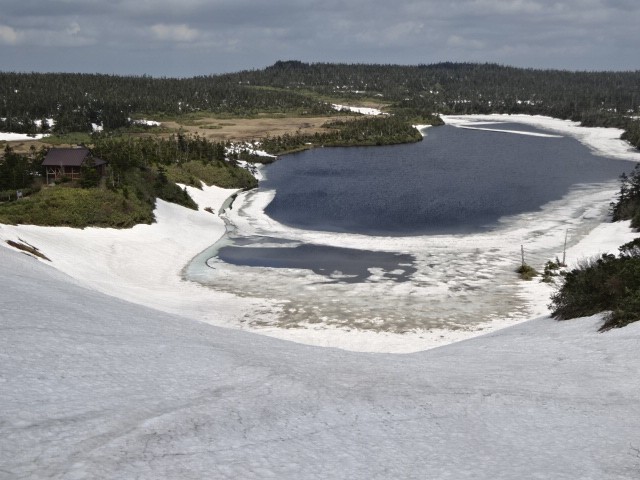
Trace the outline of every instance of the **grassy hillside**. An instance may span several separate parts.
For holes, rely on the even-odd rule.
[[[92,189],[55,187],[44,189],[35,194],[15,202],[0,204],[0,223],[9,224],[30,224],[46,226],[66,226],[82,228],[88,226],[111,227],[127,228],[139,223],[152,223],[154,219],[153,208],[149,203],[134,196],[126,195],[121,191],[114,191],[96,188]]]

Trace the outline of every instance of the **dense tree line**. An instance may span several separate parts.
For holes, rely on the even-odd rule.
[[[419,141],[422,137],[420,133],[403,118],[394,116],[377,116],[343,120],[336,120],[325,123],[328,131],[322,133],[318,132],[311,134],[299,132],[292,134],[287,133],[277,136],[268,136],[261,140],[262,147],[265,151],[277,155],[315,146],[355,146],[386,145]],[[435,124],[439,119],[435,117],[431,119]]]
[[[541,114],[580,121],[587,125],[628,127],[629,118],[640,113],[640,72],[580,72],[516,68],[492,64],[450,63],[409,66],[398,65],[307,63],[296,61],[281,61],[265,69],[180,79],[131,76],[55,73],[0,73],[0,129],[33,133],[40,128],[34,121],[53,117],[57,131],[90,131],[92,122],[110,130],[126,125],[131,114],[168,115],[172,116],[201,111],[239,116],[249,116],[261,112],[324,114],[332,110],[320,97],[348,99],[377,99],[392,104],[392,111],[410,116],[438,113],[516,113]]]
[[[634,120],[636,121],[629,121],[624,125],[625,131],[622,135],[622,138],[626,140],[637,148],[640,148],[640,121]]]
[[[200,111],[248,116],[261,112],[287,112],[298,111],[303,114],[320,114],[332,111],[329,105],[299,93],[267,89],[256,89],[221,76],[203,76],[186,79],[156,78],[145,76],[124,76],[89,74],[55,73],[22,73],[0,72],[0,129],[26,133],[35,133],[33,120],[54,118],[56,131],[91,131],[92,122],[110,130],[127,125],[131,115],[135,113],[173,116]]]
[[[27,187],[32,183],[33,177],[33,163],[31,159],[26,156],[15,153],[7,144],[4,150],[3,160],[0,164],[0,191],[14,189],[19,189]]]
[[[331,95],[340,94],[356,98],[364,96],[379,97],[402,107],[445,113],[541,113],[580,120],[580,116],[596,112],[621,115],[638,111],[640,103],[640,72],[577,72],[558,70],[524,69],[493,64],[450,63],[410,66],[393,65],[305,63],[291,61],[279,62],[263,70],[246,71],[227,75],[237,81],[255,85],[267,85],[293,90],[313,90]]]
[[[92,148],[93,155],[109,162],[109,172],[108,185],[117,188],[127,186],[131,181],[132,172],[149,171],[157,172],[163,184],[168,171],[174,172],[185,164],[197,162],[218,172],[225,172],[224,184],[215,181],[211,182],[227,188],[251,188],[257,185],[256,180],[245,170],[239,167],[235,161],[226,159],[227,143],[210,141],[203,137],[179,134],[171,135],[168,139],[152,137],[134,137],[104,134],[96,136]],[[198,186],[197,178],[190,182]]]
[[[636,228],[640,228],[640,165],[637,165],[629,174],[623,173],[620,177],[620,189],[616,199],[611,205],[611,212],[614,221],[627,220],[631,220],[632,227]]]

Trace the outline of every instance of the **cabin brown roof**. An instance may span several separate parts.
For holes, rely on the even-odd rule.
[[[42,163],[43,166],[53,166],[80,167],[88,158],[92,158],[89,149],[83,147],[78,148],[53,148],[49,150]],[[98,158],[93,158],[94,166],[98,166],[108,163],[103,160]]]

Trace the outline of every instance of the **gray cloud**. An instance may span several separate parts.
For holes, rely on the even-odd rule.
[[[263,67],[279,59],[297,59],[308,61],[369,62],[415,64],[449,60],[491,62],[521,66],[578,69],[639,69],[636,47],[639,43],[640,2],[633,0],[453,0],[448,2],[403,0],[340,0],[276,0],[258,3],[253,0],[100,0],[50,0],[46,2],[30,0],[4,0],[0,20],[0,52],[3,70],[78,71],[184,76]]]

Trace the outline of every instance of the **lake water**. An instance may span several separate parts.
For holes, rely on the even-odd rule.
[[[522,319],[532,314],[518,295],[521,284],[514,272],[520,261],[520,245],[525,245],[528,262],[539,268],[545,261],[561,254],[567,230],[570,245],[604,219],[610,202],[618,187],[617,177],[634,166],[629,162],[596,156],[574,139],[553,135],[524,125],[501,123],[497,128],[543,135],[537,136],[464,129],[447,126],[428,129],[423,142],[399,146],[356,148],[320,148],[281,158],[264,170],[266,177],[258,190],[242,194],[227,213],[228,235],[194,260],[185,271],[185,278],[238,295],[270,299],[276,306],[251,314],[245,321],[255,327],[303,328],[324,326],[398,333],[434,329],[473,329],[495,319]]]
[[[574,184],[598,182],[618,177],[628,167],[628,163],[595,156],[584,146],[572,138],[538,137],[462,129],[449,126],[428,129],[428,135],[421,143],[386,147],[346,148],[320,148],[285,157],[266,169],[266,179],[260,188],[276,191],[275,197],[266,210],[267,215],[283,224],[305,229],[396,236],[425,234],[470,233],[493,227],[500,217],[536,210],[549,201],[561,198]],[[524,130],[522,125],[502,124],[499,128]]]

